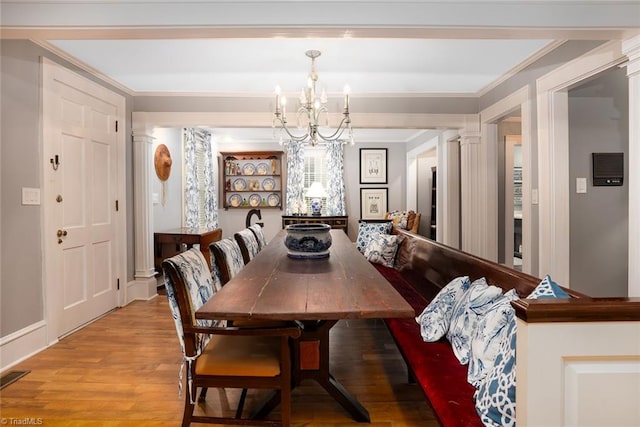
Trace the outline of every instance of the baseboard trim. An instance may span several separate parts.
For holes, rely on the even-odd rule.
[[[147,301],[153,298],[157,295],[157,282],[154,276],[150,278],[138,278],[132,281],[127,283],[126,304],[136,300],[140,300]]]
[[[0,370],[4,371],[45,349],[49,346],[56,343],[57,339],[49,343],[47,341],[47,326],[45,321],[40,321],[13,333],[5,337],[0,338]]]

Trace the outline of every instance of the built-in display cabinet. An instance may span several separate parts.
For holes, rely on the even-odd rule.
[[[253,152],[220,152],[222,160],[220,169],[223,207],[227,209],[245,209],[262,208],[283,209],[284,184],[282,163],[283,151],[255,151]]]

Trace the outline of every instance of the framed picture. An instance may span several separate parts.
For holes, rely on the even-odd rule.
[[[388,192],[388,188],[360,188],[361,202],[361,219],[365,220],[376,219],[384,219],[385,214],[388,210],[388,204],[387,200]]]
[[[360,148],[360,184],[387,184],[387,148],[375,149]]]

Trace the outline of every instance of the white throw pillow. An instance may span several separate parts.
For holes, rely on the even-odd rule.
[[[415,320],[421,327],[421,335],[424,341],[429,342],[437,341],[445,335],[449,328],[453,308],[462,295],[466,292],[471,283],[468,276],[461,276],[450,281],[436,296],[431,302]]]
[[[452,346],[454,353],[461,364],[467,364],[469,359],[470,343],[471,337],[480,318],[488,309],[492,305],[494,301],[502,295],[502,289],[495,286],[489,286],[484,278],[475,280],[460,299],[454,308],[449,329],[446,335]]]
[[[364,255],[367,260],[371,262],[380,264],[389,267],[393,267],[400,240],[400,236],[380,233],[372,233],[369,243],[364,250]]]
[[[388,234],[391,232],[392,226],[392,222],[376,223],[369,223],[363,222],[359,224],[358,235],[356,241],[356,247],[362,254],[369,243],[373,234],[377,233]]]

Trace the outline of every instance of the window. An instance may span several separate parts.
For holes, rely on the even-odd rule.
[[[325,147],[305,147],[304,166],[304,187],[303,194],[305,194],[313,182],[320,182],[325,190],[327,190],[327,151]],[[311,213],[311,198],[304,197],[307,213]],[[326,209],[323,205],[322,214],[326,214]]]

